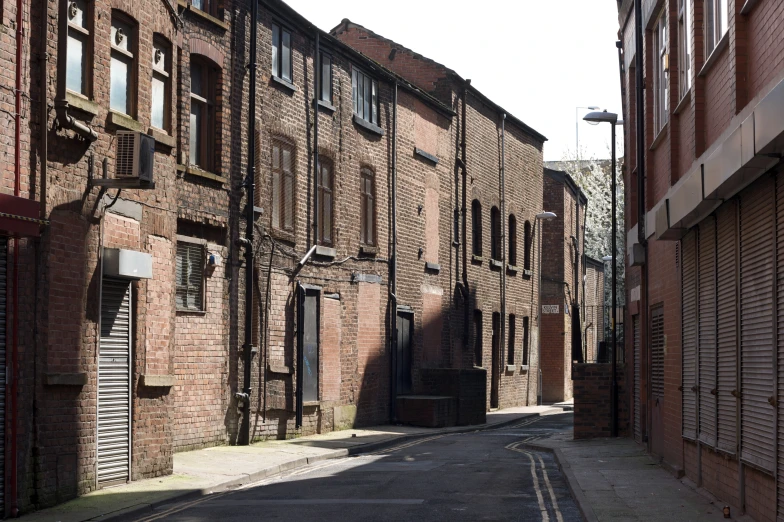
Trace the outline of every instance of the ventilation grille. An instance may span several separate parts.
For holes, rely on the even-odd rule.
[[[115,177],[119,179],[137,177],[138,175],[135,169],[135,157],[136,143],[139,138],[138,133],[125,131],[121,131],[117,133],[117,151]]]

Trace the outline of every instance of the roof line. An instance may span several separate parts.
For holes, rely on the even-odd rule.
[[[581,200],[587,205],[588,201],[588,198],[579,186],[574,180],[567,172],[546,167],[544,169],[544,173],[549,176],[556,179],[560,178],[564,181]]]

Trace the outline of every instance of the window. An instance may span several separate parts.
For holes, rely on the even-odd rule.
[[[515,360],[514,354],[516,331],[515,332],[516,324],[516,319],[515,315],[510,314],[509,317],[508,347],[507,361],[508,365],[513,365]]]
[[[705,0],[705,29],[706,57],[708,57],[716,47],[728,29],[728,0]]]
[[[529,366],[529,317],[523,317],[523,330],[522,361],[522,366]]]
[[[479,310],[475,310],[473,318],[474,334],[474,365],[480,367],[482,366],[483,351],[482,346],[482,312]]]
[[[360,209],[361,215],[360,220],[361,224],[360,239],[361,243],[367,245],[376,246],[375,223],[375,178],[373,173],[370,169],[363,168],[361,171],[361,205]]]
[[[272,23],[272,74],[277,77],[291,83],[292,81],[292,62],[291,35],[290,31],[277,24]]]
[[[215,16],[217,15],[217,0],[191,0],[191,7],[212,15]]]
[[[352,85],[353,107],[354,113],[363,119],[375,125],[378,125],[378,85],[376,80],[372,79],[364,73],[356,68],[352,68]]]
[[[68,20],[66,66],[66,86],[68,90],[90,97],[90,76],[92,51],[90,26],[91,18],[91,5],[85,0],[76,0],[70,2],[68,6]]]
[[[111,79],[110,90],[110,108],[115,111],[123,113],[130,116],[134,116],[134,108],[135,88],[134,84],[135,64],[135,31],[129,19],[117,14],[113,14],[111,32],[111,56],[110,75]]]
[[[478,200],[472,200],[472,253],[476,256],[482,256],[482,227],[481,204]]]
[[[532,229],[530,221],[526,221],[524,225],[524,270],[531,270],[532,237]]]
[[[318,199],[318,240],[321,245],[333,245],[332,228],[333,204],[333,166],[331,161],[327,159],[319,158]]]
[[[156,128],[168,131],[170,127],[169,123],[171,110],[170,111],[171,104],[170,71],[171,63],[170,46],[161,38],[155,36],[153,45],[152,68],[152,90],[151,97],[152,101],[151,112],[151,125]]]
[[[294,232],[295,182],[294,173],[294,147],[289,143],[279,140],[274,140],[272,147],[272,226],[277,229],[292,233]]]
[[[665,9],[657,22],[654,34],[654,49],[655,53],[654,86],[655,91],[654,102],[655,107],[654,114],[655,129],[657,133],[662,130],[668,119],[669,104],[668,103],[668,81],[669,61],[667,51],[667,12]]]
[[[217,68],[213,66],[206,60],[192,54],[191,61],[191,86],[190,99],[191,103],[190,122],[190,163],[208,171],[215,170],[214,158],[216,137],[215,98],[217,78]]]
[[[683,98],[690,88],[692,80],[691,59],[691,23],[690,0],[679,0],[678,25],[679,35],[678,33],[679,67],[679,82],[680,96]]]
[[[491,258],[495,260],[500,260],[502,256],[501,233],[501,220],[500,213],[497,207],[493,206],[491,210]]]
[[[513,266],[517,266],[517,261],[516,257],[517,253],[517,231],[516,218],[514,215],[510,215],[508,225],[508,263]]]
[[[200,243],[179,241],[177,244],[176,265],[176,306],[177,310],[196,311],[204,311],[204,269],[206,257],[204,245]]]
[[[333,100],[332,85],[333,81],[332,76],[332,57],[329,55],[322,52],[320,59],[321,60],[320,95],[319,99],[330,104],[333,104]]]

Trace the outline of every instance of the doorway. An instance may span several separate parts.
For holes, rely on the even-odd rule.
[[[398,311],[397,316],[397,338],[395,372],[395,389],[396,395],[405,395],[412,393],[412,378],[411,371],[413,327],[413,313],[410,312]]]
[[[501,343],[500,324],[501,320],[500,313],[496,312],[492,316],[492,368],[491,373],[492,377],[491,392],[491,408],[499,408],[500,377]]]

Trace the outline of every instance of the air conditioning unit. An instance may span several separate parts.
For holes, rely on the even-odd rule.
[[[148,188],[154,187],[153,178],[155,141],[152,137],[143,133],[134,131],[118,131],[116,135],[117,139],[117,148],[115,174],[115,178],[117,182],[127,183],[129,187]]]

